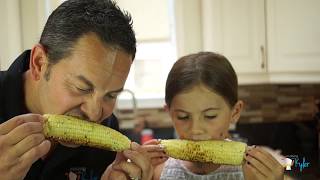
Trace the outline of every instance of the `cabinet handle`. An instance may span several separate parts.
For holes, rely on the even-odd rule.
[[[265,50],[264,46],[261,45],[260,47],[262,60],[261,64],[261,68],[264,69],[265,68],[266,58],[265,54]]]

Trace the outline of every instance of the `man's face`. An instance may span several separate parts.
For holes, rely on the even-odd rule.
[[[42,71],[41,78],[39,82],[39,99],[40,97],[39,108],[42,114],[47,113],[71,115],[86,119],[99,123],[103,120],[111,115],[116,101],[116,98],[123,88],[131,66],[132,60],[132,56],[118,49],[112,48],[106,48],[98,38],[93,34],[89,34],[83,36],[76,42],[72,51],[71,55],[61,60],[56,64],[51,66],[49,70],[49,79],[45,79],[45,74],[48,69]]]

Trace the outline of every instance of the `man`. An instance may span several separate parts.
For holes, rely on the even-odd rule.
[[[44,119],[41,115],[46,113],[72,115],[97,123],[101,123],[114,129],[118,130],[118,123],[116,118],[112,113],[117,96],[122,90],[129,72],[131,64],[134,58],[136,49],[136,40],[132,28],[130,16],[120,10],[113,1],[105,0],[69,0],[61,4],[50,16],[41,35],[40,42],[31,49],[22,53],[6,71],[0,74],[0,169],[1,179],[68,179],[72,177],[79,179],[99,179],[103,173],[103,179],[126,179],[130,177],[134,179],[150,179],[153,171],[150,161],[141,146],[135,143],[131,143],[131,149],[118,154],[107,151],[58,142],[51,142],[45,139],[41,129]],[[127,162],[128,158],[132,162]]]

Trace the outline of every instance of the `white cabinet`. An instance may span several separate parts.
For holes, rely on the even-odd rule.
[[[260,48],[265,49],[265,40],[264,36],[265,32],[264,24],[264,7],[263,0],[204,0],[202,5],[203,9],[202,13],[203,27],[203,49],[218,52],[224,54],[232,63],[238,73],[247,73],[264,72],[266,69],[264,58],[261,53]]]
[[[223,54],[230,60],[239,76],[240,83],[254,83],[279,82],[283,83],[294,82],[320,82],[320,1],[318,0],[214,0],[202,0],[203,50],[215,51]]]
[[[176,44],[177,52],[177,56],[180,57],[192,53],[198,52],[202,50],[202,35],[201,12],[201,1],[197,0],[173,0],[174,21],[174,33]]]
[[[267,9],[267,28],[269,64],[269,72],[291,72],[320,71],[320,0],[268,0]]]

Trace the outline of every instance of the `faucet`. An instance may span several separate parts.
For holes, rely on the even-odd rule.
[[[136,117],[137,113],[137,102],[134,92],[128,89],[123,89],[123,92],[122,90],[121,94],[123,93],[127,93],[131,95],[132,107],[133,112],[132,113],[132,119],[134,119]],[[118,107],[118,99],[115,105],[115,107],[114,114],[119,118],[121,118],[121,112]]]

